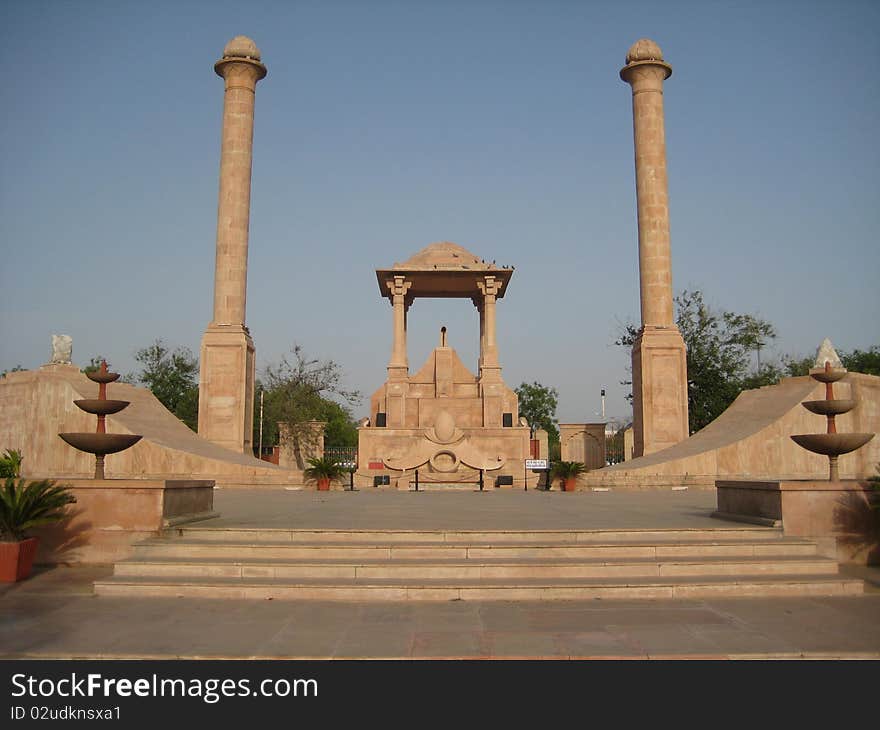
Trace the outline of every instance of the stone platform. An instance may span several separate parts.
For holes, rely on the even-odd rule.
[[[848,480],[833,482],[827,480],[720,480],[716,483],[718,510],[716,517],[748,521],[779,522],[786,536],[811,538],[817,541],[821,553],[843,563],[880,564],[880,513],[871,507],[879,497],[865,480]]]
[[[130,559],[117,563],[112,577],[96,582],[95,591],[102,596],[153,596],[206,598],[376,601],[656,599],[687,599],[730,596],[857,595],[864,589],[861,581],[840,577],[836,561],[819,555],[815,541],[783,537],[782,530],[722,523],[710,517],[714,503],[701,494],[666,493],[650,495],[624,512],[612,508],[622,500],[610,493],[512,492],[508,490],[480,493],[316,492],[246,493],[222,490],[217,494],[228,516],[203,525],[166,530],[162,537],[141,542]]]
[[[254,658],[333,659],[343,658],[556,659],[768,659],[880,659],[880,569],[842,566],[840,576],[865,580],[865,594],[848,596],[719,597],[700,599],[524,601],[295,601],[94,595],[94,582],[111,578],[114,566],[38,566],[32,579],[0,587],[0,656],[56,658]],[[466,529],[475,525],[493,529],[653,529],[726,526],[710,516],[716,506],[714,490],[586,493],[487,493],[430,494],[365,492],[331,493],[216,489],[215,508],[224,514],[210,526],[359,529]]]
[[[63,482],[77,501],[67,507],[66,518],[60,523],[34,530],[34,535],[41,538],[37,563],[104,563],[122,559],[130,554],[133,542],[158,535],[164,528],[219,516],[213,510],[214,482],[210,480],[88,479],[68,479]]]

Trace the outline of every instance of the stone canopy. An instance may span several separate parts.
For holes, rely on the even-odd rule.
[[[457,244],[445,241],[430,244],[405,261],[376,271],[381,296],[389,299],[393,309],[392,345],[385,383],[371,397],[371,416],[359,430],[358,464],[367,465],[371,477],[395,475],[398,487],[408,488],[407,470],[421,469],[430,478],[460,482],[474,479],[474,475],[489,470],[510,487],[521,472],[522,461],[529,456],[529,428],[519,424],[517,395],[502,379],[496,337],[496,302],[505,292],[515,267],[490,263]],[[470,298],[478,312],[480,327],[480,354],[477,374],[469,372],[448,342],[446,328],[441,328],[440,342],[420,371],[410,374],[407,350],[407,312],[416,298]]]
[[[407,299],[411,300],[417,297],[440,298],[454,298],[481,297],[482,293],[477,284],[492,275],[499,286],[496,298],[503,298],[514,267],[498,266],[494,262],[488,262],[459,245],[446,241],[430,244],[402,263],[396,263],[389,269],[380,269],[376,271],[381,296],[391,299],[392,295],[388,282],[402,275],[411,285],[407,293]]]

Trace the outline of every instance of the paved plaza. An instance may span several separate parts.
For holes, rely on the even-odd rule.
[[[60,566],[39,569],[29,581],[0,587],[0,656],[7,658],[393,658],[551,658],[555,659],[754,658],[880,658],[880,568],[843,568],[845,574],[867,579],[865,596],[828,598],[734,598],[697,601],[399,602],[246,601],[209,599],[95,597],[91,581],[111,574],[112,566]],[[216,490],[215,506],[222,516],[205,525],[291,527],[517,529],[590,528],[678,528],[724,526],[710,516],[716,502],[713,490],[561,493],[495,491],[443,493],[351,492]]]

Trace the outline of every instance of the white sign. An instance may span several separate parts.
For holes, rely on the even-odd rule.
[[[545,459],[525,459],[525,465],[526,469],[537,470],[544,470],[548,469],[548,461]]]

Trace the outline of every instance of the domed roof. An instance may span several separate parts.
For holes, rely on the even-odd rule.
[[[644,38],[636,41],[629,50],[626,56],[626,64],[644,61],[664,61],[662,52],[658,44],[649,39]]]
[[[395,264],[393,268],[410,270],[417,269],[458,269],[462,270],[481,269],[492,269],[492,265],[487,263],[474,254],[453,242],[444,241],[430,244],[415,254],[405,262]]]
[[[457,244],[447,241],[431,243],[403,262],[396,262],[392,267],[376,270],[379,287],[382,296],[391,296],[386,283],[393,277],[403,275],[412,283],[408,296],[457,297],[472,297],[481,294],[476,282],[481,282],[489,275],[501,284],[497,298],[502,297],[513,271],[514,267],[487,261]]]
[[[246,36],[240,35],[234,37],[227,43],[223,53],[224,58],[236,57],[241,58],[249,58],[256,61],[261,61],[260,51],[253,40]]]

